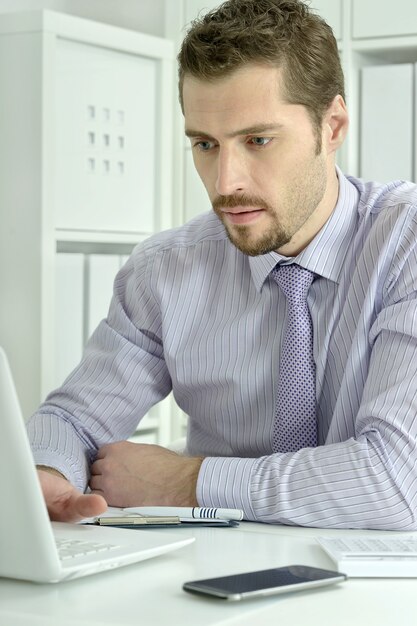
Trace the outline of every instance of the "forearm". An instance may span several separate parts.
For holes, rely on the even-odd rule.
[[[305,449],[293,454],[276,454],[257,459],[211,458],[205,460],[201,468],[197,488],[197,497],[200,505],[209,506],[243,508],[246,519],[264,522],[327,528],[363,528],[409,530],[417,528],[416,522],[410,504],[417,489],[411,482],[407,487],[407,497],[404,496],[405,484],[400,484],[394,477],[391,464],[387,464],[369,440],[363,437],[359,440],[353,440],[312,449]]]
[[[89,481],[89,467],[94,460],[98,449],[105,444],[126,439],[134,432],[140,419],[152,405],[166,396],[170,389],[170,380],[163,360],[146,354],[140,346],[132,346],[113,328],[103,322],[89,342],[83,360],[61,387],[51,393],[39,410],[27,423],[28,433],[36,463],[55,468],[69,479],[79,490],[84,491]],[[139,375],[131,376],[135,368]]]

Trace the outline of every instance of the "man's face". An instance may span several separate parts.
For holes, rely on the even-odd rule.
[[[195,166],[206,188],[215,211],[223,223],[230,239],[235,246],[247,255],[260,255],[274,250],[286,255],[295,255],[307,245],[327,220],[335,204],[334,189],[329,190],[328,178],[332,171],[329,152],[325,140],[317,155],[317,137],[305,106],[286,103],[281,95],[281,69],[265,65],[246,65],[228,77],[212,81],[203,81],[187,75],[184,80],[183,91],[185,131],[191,142]]]

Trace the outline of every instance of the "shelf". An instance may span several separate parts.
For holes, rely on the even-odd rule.
[[[42,32],[57,33],[60,38],[86,43],[87,44],[120,51],[153,59],[157,58],[172,61],[173,47],[170,41],[135,31],[79,17],[48,10],[41,11],[35,10],[33,11],[21,11],[17,13],[6,13],[1,16],[0,29],[0,34],[29,34],[35,32]]]
[[[397,50],[417,50],[417,36],[400,36],[396,37],[382,37],[359,40],[352,40],[352,50],[355,52],[391,52]]]
[[[57,243],[62,242],[81,243],[118,244],[135,245],[149,237],[153,233],[139,233],[107,232],[79,230],[71,230],[57,229],[55,232],[55,239]]]

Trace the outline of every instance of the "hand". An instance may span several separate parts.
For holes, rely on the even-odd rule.
[[[197,506],[196,493],[196,487],[199,470],[203,459],[199,458],[181,456],[160,446],[147,444],[136,444],[129,442],[120,442],[104,446],[98,451],[97,459],[91,466],[90,488],[94,493],[102,495],[111,506],[121,507],[155,505],[180,506]]]
[[[51,468],[38,469],[38,476],[51,521],[76,522],[86,517],[93,517],[102,514],[107,508],[107,504],[103,497],[99,495],[82,494],[67,480],[55,470]]]

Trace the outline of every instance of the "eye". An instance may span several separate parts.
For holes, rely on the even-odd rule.
[[[249,141],[251,144],[257,147],[262,147],[267,145],[267,144],[273,139],[269,137],[265,137],[259,136],[261,137],[251,137]]]
[[[213,142],[206,140],[202,141],[199,141],[193,144],[193,147],[198,149],[199,151],[206,152],[212,149],[213,148],[215,144]]]

